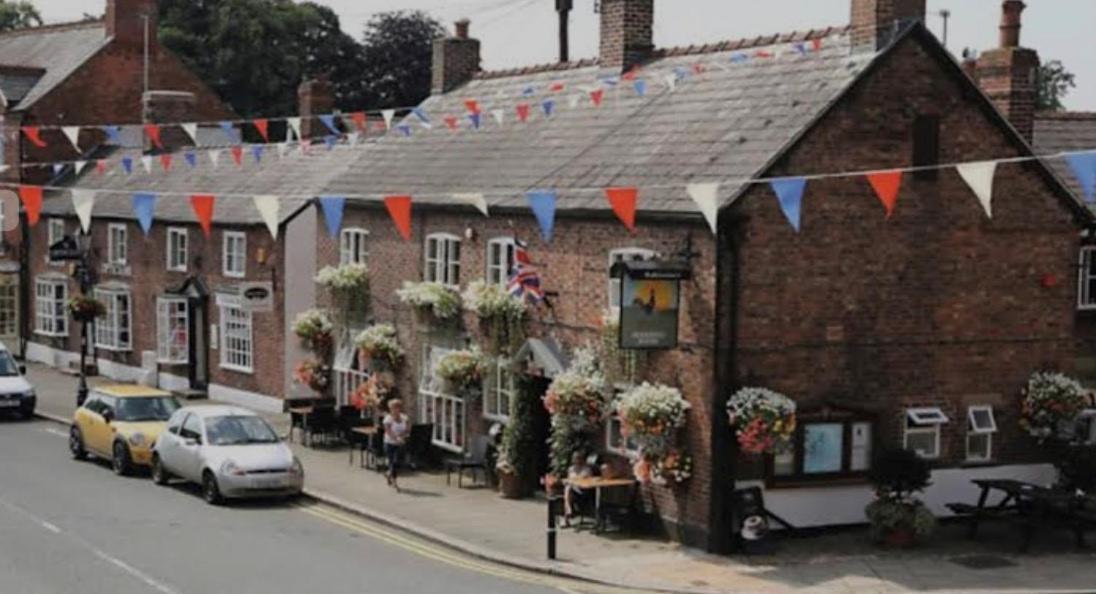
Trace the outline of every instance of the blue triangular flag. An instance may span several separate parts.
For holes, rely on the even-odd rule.
[[[109,143],[115,145],[121,146],[123,143],[121,136],[121,126],[110,125],[102,127],[103,131],[107,134]]]
[[[191,151],[186,151],[184,155],[185,160],[189,166],[193,169],[197,167],[197,156],[195,152]]]
[[[133,170],[134,162],[132,158],[127,156],[121,159],[121,163],[124,170],[127,174],[132,174]]]
[[[410,126],[406,124],[401,124],[396,127],[401,132],[402,132],[405,137],[410,137],[412,134],[412,130]]]
[[[807,51],[806,44],[802,42],[798,42],[794,44],[795,50],[802,55],[806,55]]]
[[[264,146],[257,144],[252,146],[252,154],[254,159],[256,163],[261,163],[264,150]]]
[[[337,141],[337,136],[333,135],[328,135],[324,137],[324,141],[326,146],[329,151],[334,149]]]
[[[155,206],[157,198],[156,194],[148,193],[135,193],[132,197],[133,209],[142,230],[147,235],[151,228],[154,216]]]
[[[639,79],[634,82],[634,88],[636,93],[641,97],[645,96],[647,87],[645,80]]]
[[[318,116],[321,121],[333,134],[337,135],[342,134],[338,127],[335,121],[335,116],[330,114],[325,115],[320,115]]]
[[[554,222],[556,209],[557,193],[551,190],[534,190],[526,193],[526,196],[532,210],[540,226],[543,238],[546,242],[550,242],[554,231]]]
[[[673,71],[677,80],[681,81],[686,79],[688,75],[688,71],[682,67],[674,67]]]
[[[62,172],[64,168],[64,164],[58,163],[54,163],[52,166],[53,175],[56,177]]]
[[[474,129],[479,129],[481,125],[482,118],[480,113],[472,113],[467,116],[471,122]]]
[[[542,107],[546,117],[551,117],[553,113],[555,105],[555,101],[551,99],[547,99],[542,103]]]
[[[218,124],[228,139],[230,143],[237,144],[241,141],[239,130],[235,128],[232,122],[227,121],[223,121]]]
[[[535,87],[530,85],[530,86],[525,87],[522,92],[522,95],[527,97],[535,94]]]
[[[424,124],[429,125],[431,124],[431,120],[423,109],[419,107],[412,108],[412,113]]]
[[[737,53],[731,56],[731,62],[735,64],[740,64],[745,62],[749,60],[748,54],[742,53]]]
[[[801,207],[803,194],[807,183],[805,178],[784,178],[772,180],[770,184],[779,201],[780,206],[785,216],[794,229],[799,233],[801,226]]]
[[[1077,178],[1082,188],[1083,195],[1086,202],[1092,202],[1096,201],[1096,151],[1068,155],[1066,159],[1074,174]]]
[[[346,199],[344,197],[324,196],[319,199],[322,210],[324,215],[326,227],[331,237],[337,237],[341,228]]]

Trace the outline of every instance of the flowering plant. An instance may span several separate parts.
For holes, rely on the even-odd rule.
[[[369,280],[368,269],[365,264],[345,264],[337,267],[327,266],[320,270],[314,280],[318,284],[330,290],[343,291],[363,291],[368,289]]]
[[[317,393],[321,393],[325,391],[329,385],[330,381],[330,367],[320,362],[309,359],[300,361],[295,369],[294,374],[294,381],[299,384],[305,385]]]
[[[489,350],[494,354],[500,353],[508,347],[515,349],[524,337],[524,324],[527,313],[527,305],[525,300],[510,294],[498,284],[475,280],[463,294],[464,309],[476,314],[486,335],[490,338]]]
[[[401,302],[422,310],[428,310],[436,319],[445,320],[453,318],[458,314],[461,308],[461,299],[460,294],[450,287],[437,282],[405,282],[402,289],[397,290],[397,295]]]
[[[441,357],[433,371],[438,378],[460,389],[479,387],[487,370],[486,360],[478,348],[474,347],[472,349],[452,351]]]
[[[390,394],[393,387],[393,381],[390,375],[385,373],[374,373],[365,381],[360,384],[352,393],[350,397],[350,404],[359,411],[376,410],[380,407],[386,397]]]
[[[106,312],[104,304],[91,296],[79,295],[69,300],[67,304],[68,309],[74,319],[81,321],[89,321],[103,316]]]
[[[294,323],[294,331],[297,336],[306,341],[311,341],[317,338],[325,336],[329,337],[333,331],[334,327],[332,322],[325,311],[318,309],[312,309],[299,313]]]
[[[396,367],[403,360],[404,352],[399,344],[397,332],[391,324],[377,324],[364,329],[355,339],[356,346],[371,357],[383,360],[392,368]]]
[[[586,423],[591,426],[599,423],[605,414],[606,404],[602,386],[589,377],[570,370],[558,375],[550,385],[544,398],[545,408],[555,417],[565,417],[580,423]]]
[[[678,389],[659,384],[645,383],[626,392],[618,398],[615,407],[621,422],[623,435],[634,439],[644,457],[660,457],[669,452],[675,440],[677,431],[684,426],[690,406]]]
[[[794,401],[779,393],[763,388],[747,387],[740,390],[731,396],[726,405],[731,425],[737,432],[738,443],[743,451],[752,454],[770,453],[790,440],[796,428],[795,405]]]
[[[1085,405],[1084,390],[1078,382],[1060,373],[1046,372],[1036,372],[1030,377],[1027,385],[1023,392],[1023,399],[1021,407],[1020,426],[1030,435],[1042,441],[1053,436],[1061,424],[1071,421],[1081,412]]]
[[[692,477],[693,467],[693,457],[686,452],[675,450],[670,450],[664,456],[654,458],[641,457],[633,464],[633,473],[637,481],[643,484],[651,484],[659,486],[678,485],[685,483]]]

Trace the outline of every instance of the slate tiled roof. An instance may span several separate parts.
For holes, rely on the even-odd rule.
[[[1037,154],[1043,155],[1064,152],[1096,149],[1096,112],[1047,112],[1037,114],[1034,131],[1034,148]],[[1047,163],[1077,196],[1081,196],[1082,190],[1078,181],[1063,159],[1046,159]]]
[[[598,80],[611,74],[588,62],[568,69],[547,68],[485,75],[446,95],[431,97],[421,106],[432,118],[433,129],[421,129],[413,117],[407,120],[415,130],[409,139],[392,134],[358,151],[358,160],[326,186],[325,193],[371,194],[410,193],[417,203],[453,203],[447,192],[485,192],[492,206],[526,208],[523,190],[535,188],[559,189],[559,209],[606,209],[606,201],[598,187],[641,186],[641,211],[696,214],[697,208],[684,190],[685,183],[745,179],[756,176],[850,86],[878,53],[853,54],[844,31],[824,38],[821,51],[802,54],[790,50],[783,37],[754,40],[777,45],[755,45],[745,42],[681,51],[664,50],[642,71],[649,88],[645,98],[637,95],[628,81],[608,89],[602,108],[592,107],[586,90],[604,85]],[[483,110],[483,126],[470,132],[465,99],[477,99]],[[749,46],[749,52],[766,51],[784,54],[773,58],[751,58],[747,63],[731,63],[737,48]],[[531,103],[533,114],[528,124],[518,123],[513,106],[524,101]],[[690,73],[672,92],[662,78],[676,68]],[[725,204],[745,188],[741,183],[726,182],[720,191]],[[557,101],[557,114],[545,122],[540,103],[549,96]],[[460,116],[463,131],[453,134],[443,123],[444,115]],[[505,126],[496,125],[491,111],[505,108]],[[582,93],[581,108],[570,109],[569,96]],[[691,72],[697,62],[710,66],[701,77]],[[523,97],[523,90],[531,86],[537,91],[533,97]],[[553,93],[548,89],[558,82],[565,90]]]
[[[0,77],[0,88],[10,103],[9,109],[16,111],[27,109],[68,77],[109,42],[103,22],[94,21],[86,23],[69,24],[39,27],[0,34],[0,64],[17,67],[42,69],[41,75],[32,79],[26,75],[11,77]]]

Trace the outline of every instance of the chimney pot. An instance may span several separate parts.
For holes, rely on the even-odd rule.
[[[325,135],[328,129],[318,121],[317,116],[330,114],[335,111],[335,103],[333,87],[327,74],[321,74],[303,81],[298,88],[298,114],[301,118],[301,135],[304,140]]]
[[[1002,7],[1002,19],[1000,27],[1000,48],[1014,48],[1020,46],[1020,37],[1022,25],[1022,13],[1026,8],[1026,4],[1021,0],[1004,0]]]
[[[470,19],[462,19],[455,22],[455,37],[459,39],[467,40],[469,37]]]
[[[625,72],[647,60],[653,52],[654,0],[602,0],[600,8],[600,65],[604,68],[610,68]]]
[[[435,39],[433,44],[431,93],[436,94],[446,93],[469,81],[480,69],[480,41],[469,36],[470,21],[466,18],[455,23],[454,36]]]
[[[926,0],[851,0],[851,37],[854,51],[867,52],[876,52],[888,46],[895,38],[896,34],[909,24],[915,22],[924,22],[926,14]]]

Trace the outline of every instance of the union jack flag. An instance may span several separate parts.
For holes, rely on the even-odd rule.
[[[541,286],[540,277],[529,256],[526,242],[515,239],[514,256],[514,263],[510,273],[509,282],[507,288],[509,294],[514,297],[527,299],[535,303],[543,301],[545,296]]]

